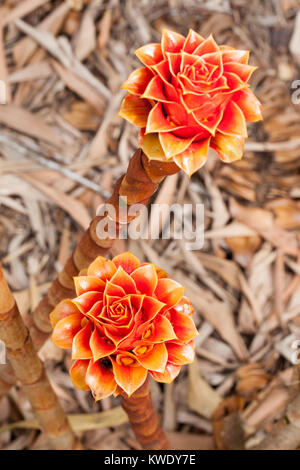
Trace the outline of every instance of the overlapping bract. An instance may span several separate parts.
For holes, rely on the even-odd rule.
[[[72,348],[72,357],[75,361],[70,370],[70,374],[74,385],[84,390],[91,390],[96,400],[125,391],[129,396],[143,384],[149,372],[158,381],[168,383],[172,382],[179,372],[182,365],[193,362],[194,350],[193,338],[198,335],[192,318],[193,308],[189,300],[183,296],[184,287],[167,277],[166,273],[151,264],[143,264],[129,251],[109,260],[100,256],[88,267],[86,275],[80,275],[74,279],[77,296],[74,300],[63,300],[51,313],[50,318],[53,328],[52,341],[61,348]]]
[[[148,44],[137,50],[136,54],[145,67],[135,70],[129,77],[122,87],[130,93],[124,99],[119,115],[141,128],[140,135],[140,143],[143,150],[150,159],[172,160],[190,176],[206,162],[209,147],[215,149],[223,161],[230,162],[242,158],[245,137],[247,136],[246,121],[257,121],[262,119],[260,103],[250,89],[247,83],[255,67],[248,65],[249,52],[223,45],[219,46],[211,36],[205,39],[191,29],[186,38],[175,32],[164,30],[161,43]]]

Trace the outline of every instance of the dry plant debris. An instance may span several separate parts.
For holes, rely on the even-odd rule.
[[[0,6],[0,79],[6,83],[6,104],[0,106],[0,261],[25,319],[67,258],[71,249],[126,166],[137,145],[136,129],[116,116],[124,93],[119,88],[130,72],[139,65],[132,52],[143,43],[159,40],[161,28],[166,26],[186,35],[189,26],[204,36],[212,32],[218,42],[252,51],[252,64],[260,67],[251,80],[253,89],[263,104],[264,121],[249,126],[249,136],[244,157],[240,162],[227,166],[211,156],[206,166],[194,175],[189,186],[183,174],[169,177],[154,198],[154,202],[183,203],[205,203],[205,242],[202,250],[186,252],[180,240],[121,240],[114,245],[112,256],[128,248],[140,258],[164,267],[171,276],[187,286],[187,293],[197,309],[196,319],[200,334],[196,344],[197,360],[182,373],[170,388],[150,383],[155,404],[175,448],[212,449],[214,433],[218,447],[225,446],[219,434],[225,425],[230,438],[239,441],[241,434],[230,434],[233,424],[241,426],[247,447],[255,446],[281,417],[298,381],[293,374],[293,340],[300,339],[300,189],[300,105],[293,97],[293,82],[299,78],[300,0],[261,1],[231,0],[67,0],[3,0]],[[138,447],[122,410],[108,398],[96,405],[88,394],[72,388],[68,373],[71,358],[48,341],[40,352],[59,398],[86,447],[93,449],[130,449]],[[38,430],[23,391],[18,386],[0,400],[0,449],[44,449],[48,444]],[[169,219],[165,213],[160,229]]]

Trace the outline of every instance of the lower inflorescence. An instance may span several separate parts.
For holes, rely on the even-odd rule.
[[[168,277],[166,273],[150,263],[142,263],[128,251],[110,260],[103,257],[96,258],[85,272],[81,272],[74,280],[77,297],[60,302],[50,315],[53,330],[52,339],[57,346],[63,348],[72,348],[72,358],[74,362],[70,370],[70,376],[75,387],[91,391],[96,401],[113,394],[117,395],[124,392],[130,396],[144,383],[149,372],[158,382],[171,383],[179,373],[181,366],[192,362],[194,358],[194,345],[193,338],[198,334],[192,318],[193,308],[190,301],[183,295],[184,287]]]

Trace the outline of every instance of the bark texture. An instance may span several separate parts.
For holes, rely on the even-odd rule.
[[[50,444],[53,449],[69,450],[81,448],[80,442],[73,433],[68,420],[47,377],[44,367],[35,350],[28,329],[25,325],[12,295],[4,278],[2,271],[0,266],[0,338],[4,343],[6,347],[6,353],[16,377],[22,384],[31,404],[42,431],[47,435]],[[8,382],[8,388],[11,382]]]
[[[148,380],[146,380],[144,384],[135,392],[129,397],[125,394],[122,394],[122,405],[125,411],[127,412],[131,426],[137,439],[144,450],[169,450],[171,447],[165,434],[161,428],[159,418],[154,408],[149,389]]]

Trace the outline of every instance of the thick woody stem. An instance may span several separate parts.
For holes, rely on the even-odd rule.
[[[50,444],[53,449],[62,449],[69,450],[81,448],[80,442],[73,433],[66,415],[60,405],[56,395],[51,386],[42,363],[35,350],[28,330],[23,321],[13,297],[4,278],[1,268],[0,269],[0,340],[3,341],[6,347],[6,353],[16,377],[22,384],[34,411],[42,430],[47,436]]]
[[[134,393],[129,398],[127,394],[122,394],[122,405],[125,411],[127,412],[131,426],[137,439],[144,450],[167,450],[172,449],[167,438],[160,425],[159,418],[154,408],[149,389],[148,380],[146,380],[144,384]]]

